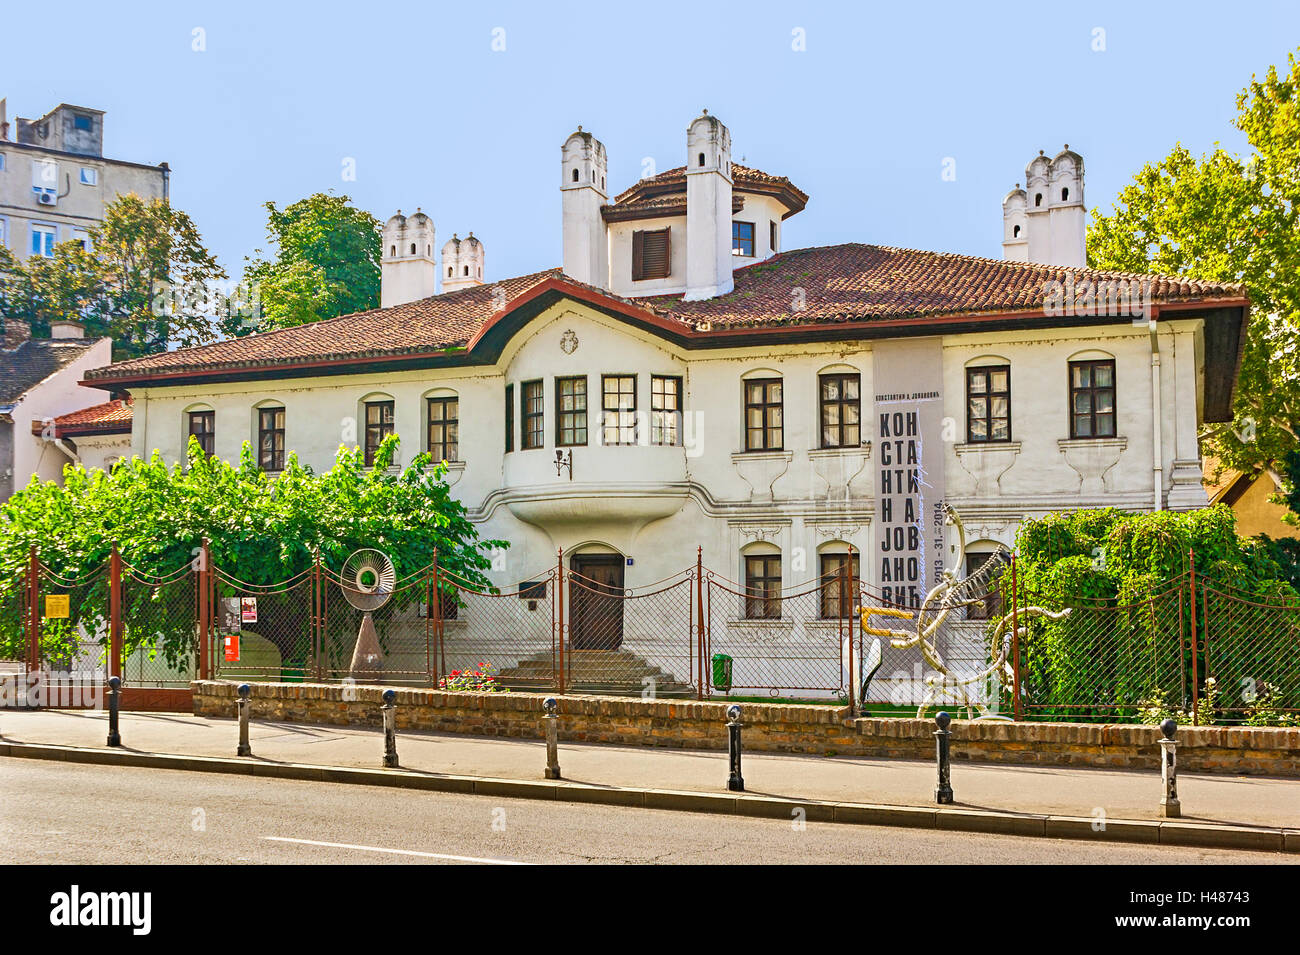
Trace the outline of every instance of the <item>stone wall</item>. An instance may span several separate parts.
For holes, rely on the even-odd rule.
[[[954,760],[1151,770],[1159,767],[1158,730],[1150,726],[954,720],[952,749]],[[933,759],[933,721],[912,719],[848,719],[846,708],[832,706],[743,704],[744,746],[753,751],[827,755]],[[566,741],[725,750],[725,702],[649,701],[620,697],[569,696],[559,697],[560,739]],[[541,738],[542,694],[462,693],[395,687],[399,728],[522,738]],[[1186,727],[1177,733],[1179,769],[1190,772],[1291,776],[1300,777],[1300,728]],[[253,683],[253,718],[322,724],[379,726],[380,686]],[[236,714],[236,684],[217,682],[193,683],[195,715],[230,718]]]

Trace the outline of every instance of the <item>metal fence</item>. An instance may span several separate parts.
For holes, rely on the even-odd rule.
[[[138,570],[117,554],[74,577],[57,573],[33,552],[24,586],[0,593],[0,627],[26,648],[21,663],[26,670],[98,681],[117,674],[128,688],[182,688],[195,678],[274,681],[347,680],[438,686],[473,673],[511,689],[713,699],[751,696],[837,701],[875,713],[956,704],[1015,719],[1134,722],[1161,708],[1185,714],[1186,722],[1274,722],[1300,712],[1300,602],[1288,596],[1252,593],[1189,570],[1141,591],[1109,598],[1036,592],[1019,581],[1013,555],[994,573],[971,575],[944,605],[925,609],[892,605],[858,578],[850,560],[828,575],[791,587],[750,588],[696,564],[655,583],[624,588],[621,574],[559,558],[553,566],[509,587],[492,588],[433,563],[394,583],[388,602],[369,613],[353,607],[354,585],[320,562],[284,582],[256,583],[239,578],[239,567],[214,568],[205,549],[195,562],[158,577]]]

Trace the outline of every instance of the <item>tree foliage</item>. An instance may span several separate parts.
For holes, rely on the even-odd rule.
[[[27,322],[35,337],[48,337],[52,320],[73,318],[83,321],[90,337],[112,336],[116,360],[212,341],[215,332],[207,310],[209,286],[226,275],[203,244],[199,232],[188,215],[161,200],[146,201],[134,194],[123,194],[106,206],[103,222],[90,230],[90,249],[73,240],[55,245],[53,257],[33,256],[21,262],[7,250],[0,247],[0,317]]]
[[[503,541],[482,541],[444,481],[446,469],[422,453],[400,475],[389,471],[399,443],[396,436],[388,437],[367,469],[361,450],[340,448],[332,469],[319,475],[290,455],[283,471],[273,479],[259,469],[246,442],[238,466],[205,455],[191,437],[187,465],[169,466],[156,451],[150,460],[123,460],[108,473],[68,466],[64,486],[36,480],[0,507],[0,591],[11,596],[22,592],[30,546],[36,545],[42,562],[61,576],[77,579],[102,567],[116,541],[123,559],[143,574],[164,577],[192,563],[204,538],[210,539],[213,564],[251,584],[277,583],[310,569],[318,552],[324,565],[338,571],[349,554],[361,547],[379,548],[393,558],[399,579],[427,566],[437,553],[439,566],[486,586],[487,549],[507,546]],[[162,638],[174,647],[193,634],[193,604],[169,607],[153,628],[128,627],[128,648]],[[0,621],[0,658],[21,655],[24,642],[18,616],[10,607]],[[86,593],[92,605],[80,608],[82,617],[106,616],[104,587]]]
[[[350,197],[318,192],[279,210],[273,201],[265,204],[268,214],[267,237],[274,250],[273,258],[262,258],[260,249],[245,267],[244,282],[259,289],[261,312],[260,321],[227,324],[226,332],[235,336],[253,331],[294,326],[374,308],[379,306],[380,280],[381,223],[371,214],[350,205]]]
[[[1242,158],[1219,147],[1198,158],[1179,143],[1164,160],[1146,165],[1120,193],[1112,214],[1095,211],[1088,235],[1089,265],[1098,268],[1182,275],[1201,280],[1244,282],[1251,297],[1251,320],[1235,396],[1234,423],[1215,426],[1206,433],[1207,447],[1226,466],[1248,473],[1275,469],[1288,451],[1300,447],[1300,352],[1296,349],[1300,327],[1300,203],[1300,63],[1293,52],[1283,73],[1271,66],[1262,79],[1255,77],[1238,96],[1235,126],[1246,135],[1252,151]]]
[[[1194,684],[1203,699],[1214,677],[1223,705],[1249,713],[1266,694],[1275,706],[1300,707],[1300,664],[1294,636],[1300,626],[1300,599],[1286,566],[1286,548],[1262,538],[1244,539],[1235,534],[1235,514],[1226,504],[1189,512],[1131,513],[1110,509],[1058,513],[1025,522],[1017,534],[1017,605],[1071,610],[1062,620],[1031,620],[1020,641],[1022,696],[1042,714],[1078,719],[1137,719],[1161,706],[1189,708]],[[1011,605],[1009,575],[1003,575],[1004,600]],[[1194,587],[1188,571],[1194,566],[1198,579]]]

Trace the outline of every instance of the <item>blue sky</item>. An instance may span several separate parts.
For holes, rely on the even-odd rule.
[[[186,4],[61,4],[56,30],[43,41],[5,44],[4,81],[10,116],[35,117],[61,101],[105,109],[107,153],[112,157],[173,166],[173,202],[192,214],[210,247],[233,274],[265,237],[264,200],[286,203],[322,189],[343,192],[380,217],[421,206],[434,217],[440,242],[473,229],[485,242],[490,280],[560,263],[559,146],[578,123],[601,138],[609,152],[611,192],[640,176],[646,156],[661,170],[684,162],[686,124],[706,106],[731,127],[735,159],[790,178],[812,196],[806,211],[786,223],[786,248],[858,241],[1000,257],[1000,200],[1040,148],[1052,155],[1066,142],[1086,157],[1086,203],[1106,208],[1143,162],[1160,158],[1179,140],[1198,153],[1219,142],[1237,151],[1245,145],[1231,125],[1236,91],[1300,44],[1300,3],[899,4],[664,2],[640,4],[243,3]],[[955,159],[956,181],[940,177],[945,157]],[[346,158],[355,159],[356,181],[342,181]],[[804,30],[806,51],[791,49],[795,29]],[[1097,27],[1105,30],[1105,52],[1092,50]],[[202,29],[206,50],[194,51],[194,30]],[[504,51],[492,49],[496,29],[504,30]]]

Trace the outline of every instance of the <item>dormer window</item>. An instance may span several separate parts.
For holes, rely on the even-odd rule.
[[[88,132],[92,130],[93,123],[92,119],[89,115],[81,114],[74,114],[74,128],[78,131],[83,131]]]
[[[632,280],[637,281],[668,277],[670,273],[670,230],[666,228],[661,230],[634,231],[632,246]]]
[[[754,257],[754,223],[748,222],[733,221],[732,250],[733,256]]]

